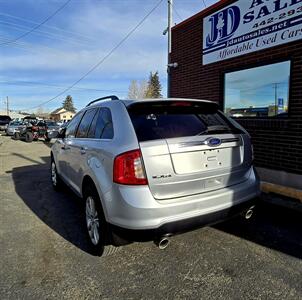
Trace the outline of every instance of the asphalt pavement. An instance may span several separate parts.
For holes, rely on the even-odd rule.
[[[121,251],[110,257],[100,258],[92,255],[87,245],[83,215],[83,206],[80,200],[68,189],[62,193],[53,192],[50,181],[49,166],[50,144],[40,141],[29,144],[21,141],[16,141],[4,136],[0,136],[0,299],[295,299],[302,299],[302,213],[275,205],[264,203],[258,207],[255,217],[248,222],[239,218],[211,227],[207,227],[171,238],[171,243],[165,251],[159,250],[152,242],[144,243],[135,243],[122,247]]]

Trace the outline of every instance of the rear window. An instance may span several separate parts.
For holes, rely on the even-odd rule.
[[[238,133],[239,130],[232,125],[223,114],[219,112],[216,104],[208,103],[188,102],[190,101],[180,102],[167,101],[167,103],[160,102],[144,103],[140,102],[132,105],[128,108],[129,114],[136,132],[137,137],[140,142],[159,139],[176,138],[180,137],[219,133]]]
[[[9,124],[9,125],[14,126],[22,125],[22,122],[18,121],[11,121]]]
[[[58,124],[56,122],[48,121],[46,123],[47,126],[58,126]]]
[[[4,121],[4,122],[8,121],[8,122],[12,119],[8,116],[2,116],[4,115],[0,116],[0,121]]]

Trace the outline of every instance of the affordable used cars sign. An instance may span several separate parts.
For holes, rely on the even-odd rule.
[[[238,1],[209,16],[204,18],[203,23],[203,64],[207,64],[220,61],[252,52],[302,39],[302,0],[238,0]]]

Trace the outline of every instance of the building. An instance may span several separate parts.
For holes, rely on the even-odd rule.
[[[71,120],[75,114],[75,112],[68,111],[62,107],[60,108],[59,108],[50,113],[50,119],[57,121],[61,121],[65,122]]]
[[[290,194],[297,191],[302,190],[302,0],[279,0],[273,1],[251,0],[222,0],[172,28],[172,50],[170,58],[170,63],[177,63],[177,68],[170,68],[171,80],[169,96],[212,100],[220,104],[221,109],[234,118],[248,130],[252,137],[254,146],[255,162],[262,180],[270,186],[287,187]]]
[[[20,120],[27,116],[28,114],[16,111],[10,110],[9,109],[9,114],[8,114],[12,120],[13,119]],[[0,115],[7,115],[7,111],[0,111]]]

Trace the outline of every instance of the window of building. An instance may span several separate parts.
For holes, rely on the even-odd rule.
[[[224,109],[226,114],[232,117],[274,117],[279,116],[286,117],[288,113],[289,83],[290,75],[290,61],[283,62],[228,73],[225,74]]]

